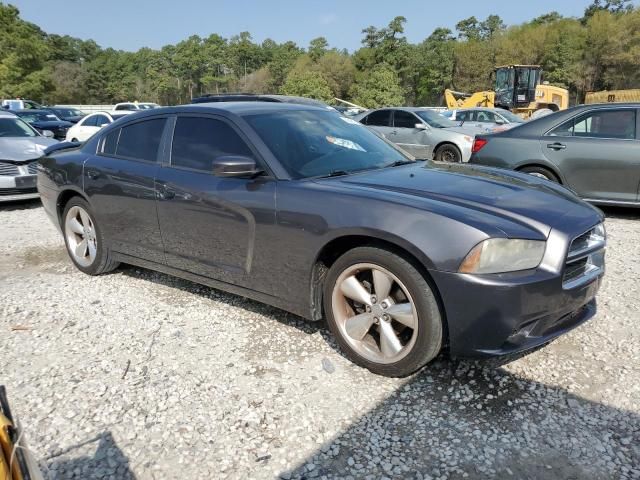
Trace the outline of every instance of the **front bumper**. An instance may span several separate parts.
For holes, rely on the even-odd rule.
[[[36,186],[36,175],[31,165],[20,165],[15,167],[17,171],[18,175],[0,175],[0,202],[15,201],[35,198],[39,197]]]
[[[512,354],[529,350],[546,343],[592,318],[596,312],[595,297],[601,283],[602,275],[588,283],[572,289],[563,289],[562,275],[537,270],[497,275],[473,275],[432,271],[432,275],[439,288],[447,318],[450,352],[452,356],[481,357]]]

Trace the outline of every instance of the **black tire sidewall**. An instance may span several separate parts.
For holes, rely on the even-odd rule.
[[[437,161],[441,161],[449,163],[462,163],[462,156],[460,151],[455,145],[451,144],[447,144],[445,145],[441,145],[436,151],[435,157]],[[453,152],[456,156],[456,160],[446,160],[442,158],[445,151],[449,150]]]
[[[84,273],[91,275],[96,275],[101,273],[101,266],[105,263],[105,252],[103,236],[94,214],[87,201],[79,197],[73,197],[66,205],[63,212],[62,221],[62,230],[65,244],[69,256],[71,260],[78,269]],[[78,264],[71,253],[67,240],[66,225],[66,220],[68,211],[75,206],[83,208],[91,218],[94,228],[96,236],[96,257],[93,263],[87,267]]]
[[[426,278],[406,259],[390,251],[376,247],[358,247],[346,253],[335,261],[331,267],[324,282],[323,305],[327,323],[342,351],[355,363],[377,374],[394,377],[401,377],[413,373],[434,358],[440,352],[443,336],[442,316],[433,291]],[[356,353],[343,337],[336,323],[332,310],[332,292],[337,279],[344,270],[357,263],[371,263],[385,268],[398,277],[408,289],[418,313],[418,334],[413,348],[403,359],[391,364],[381,364],[372,362]]]

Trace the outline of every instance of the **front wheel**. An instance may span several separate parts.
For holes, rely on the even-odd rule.
[[[110,249],[105,245],[104,238],[88,203],[80,197],[73,197],[66,205],[63,215],[63,231],[66,247],[71,260],[79,270],[90,275],[96,275],[113,270],[118,267],[119,262],[113,260]]]
[[[409,262],[399,255],[377,247],[360,247],[349,251],[339,258],[330,268],[325,281],[323,300],[327,322],[339,345],[351,360],[377,374],[394,377],[401,377],[411,374],[432,360],[440,351],[443,336],[442,319],[438,305],[431,287],[422,274]]]
[[[439,161],[453,163],[458,163],[462,162],[462,156],[460,151],[455,145],[449,144],[445,144],[438,147],[434,155],[434,160]]]

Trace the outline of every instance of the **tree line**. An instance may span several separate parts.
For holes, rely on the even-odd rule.
[[[469,92],[491,88],[493,67],[504,64],[537,64],[543,67],[547,82],[569,89],[573,102],[580,102],[588,90],[640,88],[640,8],[635,8],[630,0],[594,0],[581,18],[565,17],[554,11],[522,24],[507,27],[497,14],[482,20],[471,17],[460,21],[454,29],[437,28],[419,44],[409,43],[404,35],[405,17],[395,17],[384,27],[369,26],[362,31],[362,46],[354,52],[331,47],[324,37],[315,38],[305,48],[292,41],[279,43],[269,38],[258,44],[247,31],[226,39],[215,33],[205,38],[194,35],[174,45],[166,45],[160,49],[142,48],[135,52],[101,48],[95,41],[46,33],[36,25],[21,19],[19,10],[12,5],[0,3],[0,98],[23,97],[48,103],[99,104],[131,100],[152,101],[166,105],[188,103],[191,98],[206,93],[242,92],[277,93],[306,96],[331,102],[335,96],[370,108],[388,105],[441,105],[445,87]]]

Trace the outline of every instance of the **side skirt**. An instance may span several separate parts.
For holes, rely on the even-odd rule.
[[[300,305],[292,304],[284,299],[246,288],[213,279],[143,259],[116,252],[113,252],[113,257],[120,262],[163,273],[187,280],[195,283],[204,285],[215,289],[267,304],[294,314],[311,321],[311,313],[309,305]]]

